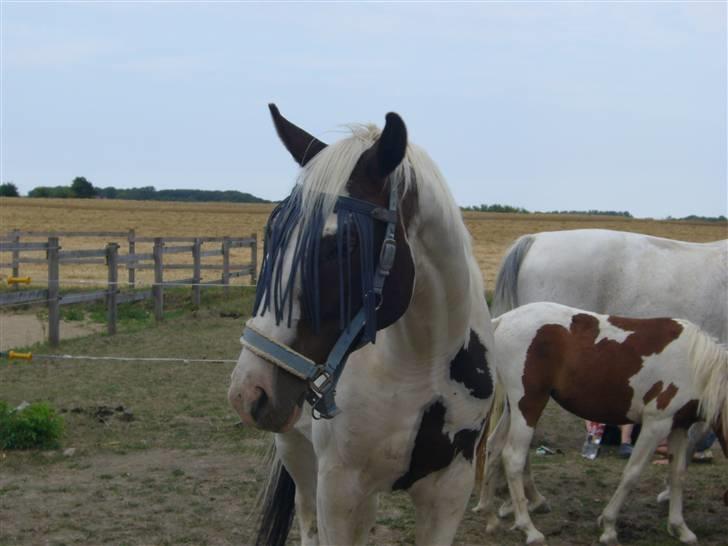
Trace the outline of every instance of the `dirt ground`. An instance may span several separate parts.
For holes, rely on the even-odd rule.
[[[237,426],[237,419],[226,403],[226,391],[232,364],[206,364],[97,363],[70,361],[0,364],[0,398],[14,405],[46,399],[63,414],[67,426],[60,450],[48,452],[5,452],[0,454],[0,545],[95,545],[250,544],[254,526],[251,516],[267,472],[263,459],[270,436]],[[540,457],[532,453],[536,483],[549,500],[553,511],[533,517],[551,546],[595,544],[599,534],[595,520],[617,486],[624,463],[608,445],[596,461],[585,461],[578,453],[584,435],[582,422],[550,403],[533,444],[558,448],[562,454]],[[62,342],[61,352],[70,354],[190,356],[205,358],[236,358],[242,318],[232,318],[212,308],[171,318],[160,326],[119,333],[113,337],[97,335]],[[713,463],[690,466],[686,488],[685,515],[687,522],[705,545],[725,545],[727,509],[720,498],[728,485],[728,461],[716,450]],[[656,505],[655,496],[663,488],[666,466],[648,465],[636,490],[629,497],[617,526],[624,545],[678,545],[666,532],[666,507]],[[370,544],[413,544],[415,513],[405,494],[383,494]],[[495,535],[485,535],[483,518],[468,511],[457,535],[457,545],[521,545],[523,538],[506,521]],[[104,415],[99,409],[121,406],[132,415],[124,420],[119,412]],[[62,454],[68,447],[75,450],[69,457]],[[297,543],[295,529],[289,543]]]
[[[17,313],[13,314],[0,314],[0,351],[5,351],[16,348],[29,346],[43,341],[47,336],[47,322],[34,313]],[[67,339],[84,336],[103,331],[105,326],[97,323],[92,323],[60,320],[60,338]]]

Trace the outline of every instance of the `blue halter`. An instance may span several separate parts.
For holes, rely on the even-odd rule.
[[[309,383],[306,399],[312,406],[314,418],[332,419],[340,411],[335,404],[335,388],[350,353],[376,338],[376,312],[381,303],[384,283],[394,264],[396,249],[395,236],[399,195],[396,182],[390,184],[389,205],[386,209],[364,201],[344,196],[338,197],[334,209],[337,216],[337,250],[339,258],[340,320],[341,333],[323,365],[319,364],[298,353],[289,347],[269,338],[249,325],[245,328],[241,341],[244,346],[260,357]],[[272,213],[266,228],[264,258],[256,294],[254,314],[272,310],[278,325],[288,311],[287,324],[291,327],[293,280],[300,271],[305,308],[316,333],[320,328],[320,310],[318,256],[324,221],[320,205],[314,208],[314,215],[298,233],[290,273],[284,279],[282,267],[285,252],[291,240],[291,235],[301,219],[301,193],[297,187],[289,197],[278,205]],[[351,317],[351,269],[349,243],[352,228],[357,231],[360,250],[362,297],[362,307]],[[376,269],[372,263],[375,221],[386,223],[385,232]],[[345,290],[347,278],[349,290]]]

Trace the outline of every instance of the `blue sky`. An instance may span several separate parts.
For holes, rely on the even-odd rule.
[[[24,192],[38,185],[66,185],[74,176],[85,176],[97,186],[235,189],[280,200],[290,190],[296,170],[272,129],[266,104],[274,100],[284,115],[327,142],[339,139],[343,123],[382,122],[387,111],[398,111],[407,123],[411,139],[427,149],[443,171],[459,204],[505,203],[535,210],[572,209],[628,210],[639,216],[727,215],[726,152],[726,3],[657,3],[235,3],[2,3],[2,181],[12,181]]]

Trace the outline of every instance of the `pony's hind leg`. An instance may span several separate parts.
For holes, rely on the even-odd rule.
[[[616,519],[620,509],[629,491],[636,483],[647,462],[660,441],[668,435],[672,423],[671,419],[656,421],[645,421],[642,426],[642,430],[624,470],[620,484],[609,502],[598,519],[598,524],[603,527],[603,531],[599,541],[606,544],[617,544]]]
[[[415,541],[417,545],[450,545],[453,541],[473,489],[474,475],[472,464],[459,454],[446,468],[431,474],[415,482],[408,491],[416,508],[416,532]]]
[[[515,514],[515,522],[514,527],[519,529],[526,533],[526,544],[538,544],[544,542],[544,535],[535,528],[529,514],[528,504],[524,489],[523,474],[534,429],[530,427],[519,413],[513,411],[507,440],[503,452],[503,462],[508,479],[508,483]]]
[[[531,460],[530,454],[527,454],[526,463],[524,470],[524,490],[528,503],[528,510],[532,513],[546,513],[550,512],[550,507],[544,496],[536,488],[532,473],[530,460]],[[513,512],[513,506],[509,499],[498,509],[498,517],[503,518],[510,516]]]
[[[688,431],[686,453],[686,468],[694,452],[697,444],[704,435],[710,431],[710,427],[706,422],[700,421],[693,424]],[[669,502],[670,498],[670,492],[671,488],[670,481],[671,477],[668,477],[665,489],[657,495],[657,503]]]
[[[673,536],[677,535],[681,542],[691,544],[697,542],[697,537],[686,525],[683,518],[683,494],[688,452],[687,447],[688,443],[686,429],[674,429],[668,438],[669,446],[669,451],[672,457],[670,468],[670,486],[671,490],[668,523],[668,532]]]

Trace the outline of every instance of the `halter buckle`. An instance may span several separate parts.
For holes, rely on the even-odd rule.
[[[385,281],[393,267],[396,254],[396,243],[395,239],[390,237],[385,239],[380,250],[379,262],[376,274],[373,280],[373,292],[381,297]]]
[[[322,369],[320,373],[314,378],[310,382],[310,386],[311,390],[315,392],[319,397],[323,397],[333,385],[333,375],[326,371],[327,370]]]

